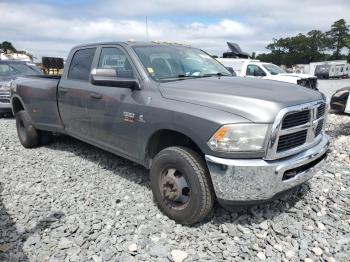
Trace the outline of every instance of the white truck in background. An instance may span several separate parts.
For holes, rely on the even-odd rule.
[[[242,77],[258,77],[264,79],[279,81],[284,82],[292,83],[307,87],[313,89],[317,90],[317,77],[310,75],[306,74],[288,73],[278,66],[274,64],[270,63],[261,62],[260,60],[250,59],[248,54],[242,51],[238,45],[233,43],[227,43],[232,52],[225,52],[222,58],[215,58],[227,68],[232,68],[236,75]]]

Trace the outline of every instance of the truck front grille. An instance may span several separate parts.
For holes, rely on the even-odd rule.
[[[319,121],[317,127],[315,131],[315,137],[316,137],[321,133],[323,126],[324,120],[323,119]]]
[[[10,92],[6,91],[0,91],[0,103],[10,103]]]
[[[282,124],[282,129],[285,129],[301,125],[308,123],[310,118],[310,111],[306,110],[307,111],[303,111],[289,114],[284,117]]]
[[[278,147],[277,148],[277,152],[285,151],[286,150],[302,145],[306,142],[307,132],[307,130],[303,130],[295,133],[292,133],[280,136],[279,139]]]
[[[321,104],[317,109],[317,118],[319,118],[323,116],[325,114],[326,106],[325,104]]]
[[[273,160],[295,154],[314,145],[320,141],[320,135],[324,127],[326,112],[326,106],[324,101],[319,101],[297,106],[295,106],[281,110],[276,119],[275,123],[273,124],[271,137],[267,148],[265,160]]]

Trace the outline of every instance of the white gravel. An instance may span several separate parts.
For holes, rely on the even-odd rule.
[[[330,115],[327,131],[332,138],[331,152],[324,169],[317,173],[313,179],[285,197],[270,204],[242,209],[229,213],[217,205],[207,221],[192,227],[187,227],[176,224],[161,213],[154,203],[149,185],[148,172],[142,167],[66,136],[56,137],[55,142],[48,146],[30,150],[25,149],[18,143],[14,119],[0,119],[0,261],[16,261],[20,260],[39,261],[217,261],[225,259],[232,261],[257,261],[265,259],[269,261],[350,261],[350,117]]]

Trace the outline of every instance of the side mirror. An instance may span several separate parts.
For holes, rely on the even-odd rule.
[[[233,76],[237,76],[237,75],[232,67],[226,67],[226,68],[232,75]]]
[[[92,69],[91,72],[91,83],[95,85],[108,86],[124,88],[136,89],[140,89],[139,82],[134,78],[117,77],[117,71],[114,69]]]

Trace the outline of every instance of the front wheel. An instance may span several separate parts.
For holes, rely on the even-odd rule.
[[[170,147],[163,150],[157,154],[153,161],[150,174],[151,185],[155,200],[162,212],[172,219],[179,223],[188,225],[196,223],[204,219],[213,207],[214,199],[214,192],[207,168],[203,159],[193,150],[183,147]]]

